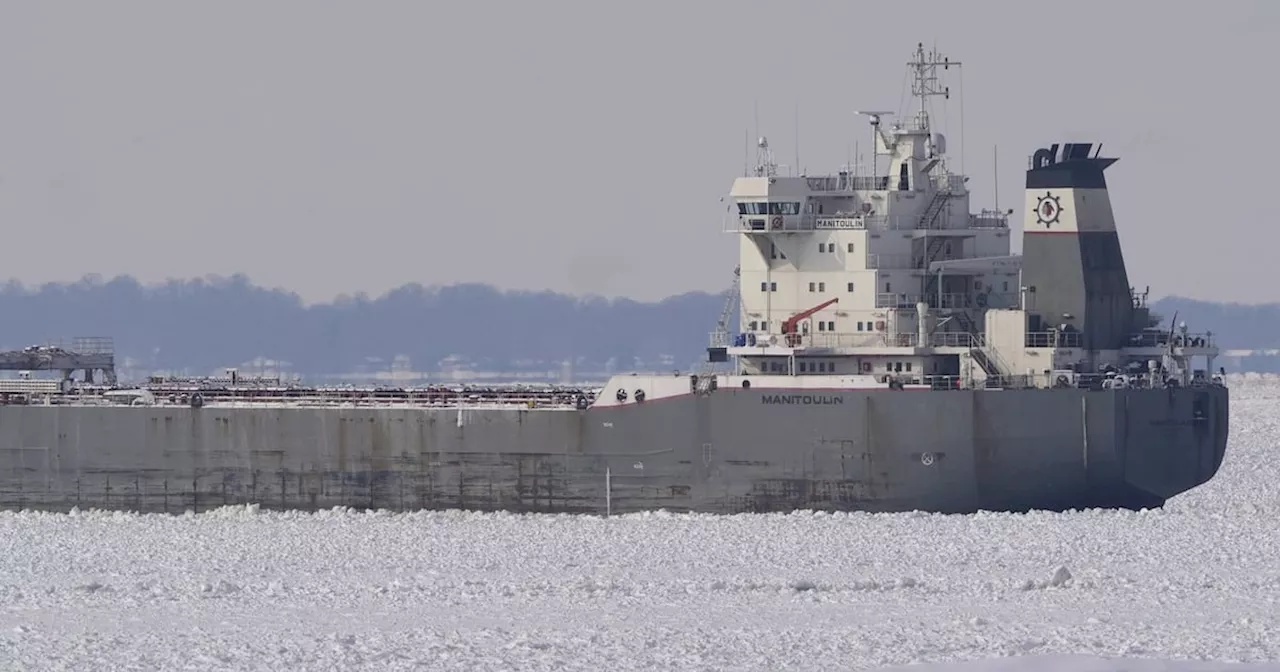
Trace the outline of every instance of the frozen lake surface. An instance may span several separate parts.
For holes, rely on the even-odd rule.
[[[1231,440],[1225,465],[1212,483],[1172,500],[1163,511],[971,516],[895,515],[624,516],[613,519],[452,513],[388,514],[338,511],[309,515],[226,509],[194,516],[0,514],[0,669],[341,670],[813,670],[874,669],[920,662],[945,663],[943,670],[1230,670],[1229,660],[1256,663],[1242,668],[1279,670],[1280,649],[1280,380],[1234,377]],[[1025,658],[963,664],[1008,655]],[[1214,664],[1151,661],[1217,660]]]

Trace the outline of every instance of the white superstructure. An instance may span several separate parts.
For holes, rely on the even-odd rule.
[[[919,46],[908,64],[917,108],[906,123],[886,124],[887,112],[861,112],[870,122],[875,146],[870,170],[846,169],[832,175],[781,176],[766,137],[758,140],[755,167],[734,181],[730,194],[732,202],[722,229],[740,238],[740,318],[738,335],[713,334],[711,348],[732,361],[738,375],[872,375],[882,382],[922,383],[939,376],[963,385],[982,381],[1041,386],[1076,384],[1076,373],[1125,369],[1141,358],[1143,369],[1169,367],[1190,382],[1190,355],[1216,355],[1209,336],[1183,334],[1194,349],[1170,348],[1182,338],[1148,332],[1151,344],[1132,342],[1134,349],[1083,350],[1071,314],[1040,315],[1034,306],[1037,288],[1023,281],[1023,256],[1011,255],[1009,217],[1014,210],[972,212],[967,177],[954,171],[947,158],[946,140],[931,127],[929,99],[950,94],[937,75],[958,64]],[[1053,234],[1077,234],[1095,229],[1115,230],[1104,184],[1098,196],[1084,196],[1087,190],[1062,188],[1031,190],[1026,191],[1029,234],[1041,213],[1051,214]],[[1144,303],[1128,286],[1121,258],[1118,277],[1125,310],[1148,320]],[[1098,177],[1111,160],[1088,157],[1090,145],[1065,145],[1062,160],[1095,161]],[[1038,278],[1081,263],[1079,253],[1058,254],[1053,246],[1054,264],[1041,264]],[[1059,292],[1068,300],[1113,300],[1089,290]],[[1056,170],[1057,148],[1039,151],[1034,159]],[[1137,331],[1147,326],[1116,318],[1117,329]],[[1150,367],[1150,360],[1169,358],[1162,366]],[[1041,299],[1054,303],[1041,286]],[[1097,243],[1083,240],[1074,250]]]

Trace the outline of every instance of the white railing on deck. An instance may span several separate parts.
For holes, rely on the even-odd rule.
[[[872,176],[850,175],[841,175],[813,176],[806,177],[806,185],[811,191],[824,192],[862,190],[887,190],[891,184],[890,175]]]
[[[1131,335],[1128,341],[1128,347],[1143,348],[1164,347],[1171,344],[1177,347],[1204,348],[1216,348],[1216,342],[1211,332],[1199,333],[1189,333],[1185,336],[1179,333],[1175,333],[1171,336],[1167,330],[1159,332],[1149,332]]]
[[[950,293],[944,294],[880,293],[876,295],[876,308],[914,308],[916,303],[924,301],[931,309],[947,309],[1006,308],[1016,307],[1018,296],[1014,293],[993,293],[975,294]]]
[[[996,211],[988,210],[984,210],[978,214],[970,214],[970,220],[969,227],[975,229],[1009,229],[1008,220],[1009,216]]]
[[[722,218],[721,231],[727,233],[755,233],[796,232],[822,230],[867,230],[876,231],[899,230],[915,230],[918,226],[918,216],[865,215],[849,214],[817,215],[747,215],[727,214]]]
[[[756,333],[753,346],[751,340],[746,340],[745,347],[768,347],[768,339],[772,336],[775,345],[780,347],[837,349],[852,348],[919,347],[918,333],[908,333],[869,332],[861,333],[824,333],[818,332],[787,335]],[[966,332],[943,331],[930,334],[927,341],[927,347],[978,347],[978,338]]]
[[[960,175],[951,173],[945,173],[938,175],[932,175],[929,177],[931,185],[936,191],[948,192],[957,194],[964,193],[965,189],[965,184],[964,177]]]

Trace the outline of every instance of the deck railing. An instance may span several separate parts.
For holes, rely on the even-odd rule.
[[[1149,331],[1143,333],[1131,335],[1127,343],[1128,347],[1144,347],[1148,348],[1157,347],[1164,347],[1171,344],[1175,347],[1188,348],[1205,348],[1212,349],[1217,347],[1215,339],[1211,332],[1181,334],[1176,332],[1171,335],[1168,331],[1157,332]]]

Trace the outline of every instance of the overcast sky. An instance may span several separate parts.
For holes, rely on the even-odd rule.
[[[1280,300],[1276,282],[1276,151],[1278,2],[963,1],[891,3],[720,0],[623,2],[386,0],[52,1],[0,0],[0,225],[4,229],[5,275],[32,282],[129,273],[145,281],[244,272],[260,284],[294,290],[310,302],[360,290],[374,295],[404,283],[488,282],[499,286],[652,299],[694,289],[720,291],[729,281],[738,246],[720,227],[724,195],[743,164],[744,133],[758,121],[784,163],[794,163],[795,109],[799,105],[801,162],[811,174],[835,169],[869,132],[855,109],[903,109],[905,63],[918,40],[964,62],[944,124],[958,168],[963,107],[963,160],[977,208],[993,206],[992,149],[998,145],[1001,206],[1019,207],[1027,154],[1054,141],[1102,141],[1105,153],[1122,158],[1108,173],[1131,280],[1154,293],[1251,302]]]

